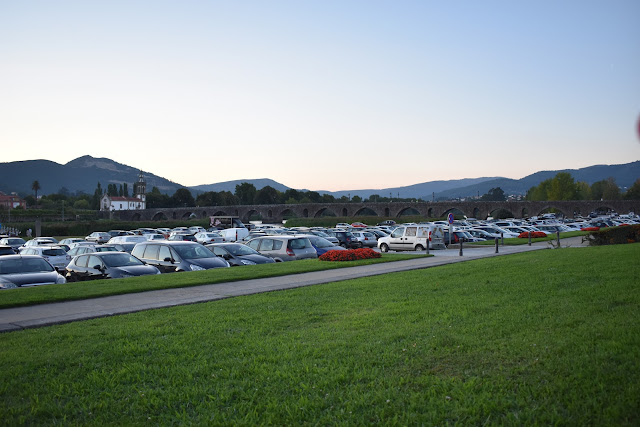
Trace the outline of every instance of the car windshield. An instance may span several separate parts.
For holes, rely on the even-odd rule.
[[[51,249],[44,249],[42,252],[43,256],[62,256],[66,255],[66,253],[63,249],[59,248],[53,248]]]
[[[177,245],[173,247],[182,259],[190,259],[209,258],[216,257],[213,253],[200,244],[194,244],[192,245]]]
[[[0,259],[0,275],[5,274],[16,274],[42,272],[51,272],[55,270],[48,262],[41,258],[22,258],[18,259],[5,259],[7,260]]]
[[[95,250],[95,252],[108,252],[112,251],[117,252],[117,249],[114,247],[96,247]]]
[[[235,256],[254,255],[260,255],[260,253],[249,247],[244,245],[230,245],[228,246],[223,246],[224,249]]]
[[[139,260],[133,256],[126,253],[116,253],[107,255],[101,257],[103,261],[107,267],[117,267],[132,266],[143,265],[143,263]]]

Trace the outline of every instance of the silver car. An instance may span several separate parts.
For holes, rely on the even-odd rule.
[[[307,236],[285,235],[278,236],[272,235],[254,238],[245,244],[263,255],[271,257],[277,262],[289,261],[305,259],[317,258],[317,254]]]

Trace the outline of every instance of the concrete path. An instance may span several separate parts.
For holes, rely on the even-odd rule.
[[[447,250],[431,251],[434,257],[306,273],[285,276],[182,288],[161,290],[73,301],[4,309],[0,309],[0,332],[4,332],[51,325],[152,309],[197,303],[256,293],[281,290],[383,274],[425,268],[453,263],[542,249],[552,248],[548,241],[520,246],[500,246],[497,255],[494,246],[464,246],[462,257],[459,253],[459,245]],[[585,246],[580,237],[560,240],[562,247],[574,247]]]

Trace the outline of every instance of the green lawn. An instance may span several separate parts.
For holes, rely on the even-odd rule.
[[[529,238],[504,238],[504,245],[524,245],[528,244]],[[590,232],[584,231],[573,231],[569,232],[565,232],[561,233],[560,237],[561,239],[579,236],[585,236],[591,233]],[[532,243],[539,242],[552,241],[556,241],[557,237],[556,235],[551,235],[541,238],[531,238]],[[486,240],[488,241],[470,243],[468,244],[477,245],[495,245],[495,240]],[[501,245],[503,240],[499,240]]]
[[[93,425],[192,424],[234,425],[363,424],[414,425],[473,424],[558,425],[636,425],[640,424],[640,244],[537,251],[419,270],[112,317],[37,329],[0,334],[0,419],[4,425],[33,424]]]
[[[390,254],[384,254],[382,258],[366,260],[342,262],[324,262],[316,259],[261,265],[236,267],[192,272],[188,272],[131,278],[72,283],[6,290],[0,291],[0,309],[5,308],[64,301],[84,299],[153,290],[184,287],[270,277],[371,264],[375,263],[399,261],[428,255]]]

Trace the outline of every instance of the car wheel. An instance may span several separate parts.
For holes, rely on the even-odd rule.
[[[417,245],[415,248],[416,251],[424,251],[424,247],[421,245]]]
[[[385,253],[389,251],[389,248],[387,244],[383,243],[380,247],[381,252],[384,252]]]

